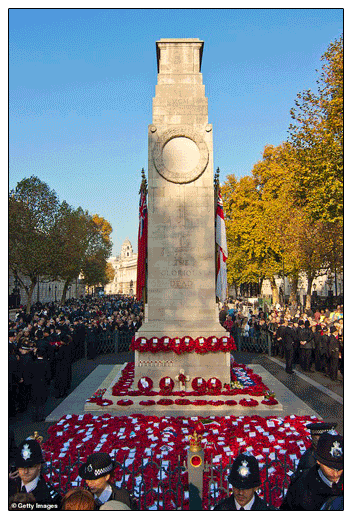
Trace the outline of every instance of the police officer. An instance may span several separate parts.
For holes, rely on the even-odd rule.
[[[259,497],[256,492],[261,484],[258,462],[255,457],[246,452],[237,456],[233,463],[228,479],[229,483],[232,485],[233,495],[219,502],[214,508],[214,510],[232,511],[239,510],[251,510],[255,511],[276,510],[272,507],[269,507],[264,500]]]
[[[291,480],[292,482],[304,471],[312,467],[316,464],[316,457],[315,452],[317,449],[318,440],[323,433],[328,432],[335,428],[337,425],[337,423],[329,423],[317,422],[306,425],[306,429],[310,430],[310,435],[312,444],[304,453],[301,457],[295,472],[292,476]]]
[[[314,510],[320,510],[327,500],[334,496],[339,497],[343,495],[343,437],[334,431],[322,433],[319,439],[316,452],[316,465],[301,473],[297,480],[290,484],[286,495],[280,507],[281,510],[288,510],[292,511],[303,510],[309,511]]]
[[[125,503],[128,507],[132,508],[133,504],[130,498],[129,492],[123,488],[121,489],[115,486],[110,480],[112,473],[116,466],[116,464],[107,453],[98,452],[90,455],[87,460],[79,469],[79,474],[86,482],[90,490],[94,495],[96,506],[99,507],[108,501],[115,500]]]
[[[39,442],[34,439],[25,439],[18,447],[15,462],[19,476],[14,479],[9,479],[9,497],[20,492],[28,493],[32,493],[36,501],[36,508],[41,511],[41,505],[56,505],[58,510],[61,502],[61,497],[53,487],[47,483],[41,473],[42,462],[44,462],[41,448]]]

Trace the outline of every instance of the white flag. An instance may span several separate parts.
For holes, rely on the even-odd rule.
[[[227,278],[226,263],[228,256],[225,224],[223,206],[220,190],[219,189],[218,197],[216,215],[216,234],[217,256],[217,271],[216,290],[216,294],[221,302],[225,301],[227,293]]]

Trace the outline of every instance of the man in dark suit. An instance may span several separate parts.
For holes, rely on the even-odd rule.
[[[286,369],[285,369],[288,374],[293,374],[293,367],[292,369],[293,364],[294,352],[296,344],[298,337],[296,332],[293,328],[293,322],[289,321],[287,326],[284,331],[282,339],[283,339],[283,344],[285,353],[286,365]]]
[[[338,338],[338,333],[336,327],[333,325],[330,329],[330,334],[328,346],[329,348],[329,375],[332,381],[336,381],[338,374],[338,368],[340,349],[340,344]]]
[[[287,326],[287,322],[285,322],[285,320],[281,318],[279,321],[279,326],[277,330],[276,331],[277,351],[280,357],[283,358],[284,356],[284,346],[283,342],[285,330]]]
[[[215,506],[213,510],[233,511],[238,510],[246,510],[261,511],[276,510],[272,507],[269,507],[264,500],[259,497],[256,492],[261,485],[259,469],[258,463],[255,457],[246,452],[237,456],[233,463],[231,471],[228,477],[228,481],[232,485],[233,495],[223,500]]]

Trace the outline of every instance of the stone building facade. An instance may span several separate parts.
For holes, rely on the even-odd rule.
[[[133,250],[130,240],[126,238],[122,245],[121,252],[119,256],[109,258],[108,261],[113,267],[115,271],[115,275],[113,281],[105,286],[105,294],[117,294],[136,295],[137,267],[137,254]]]
[[[42,304],[59,301],[61,300],[64,287],[64,281],[58,280],[50,281],[44,277],[39,277],[32,296],[31,305],[37,302],[41,302]],[[11,308],[16,307],[20,304],[24,306],[27,304],[27,295],[25,290],[14,276],[10,269],[9,276],[8,292],[9,296],[9,305]],[[75,298],[79,299],[85,296],[85,285],[82,279],[78,278],[69,285],[66,295],[66,299]],[[21,275],[21,280],[28,286],[30,286],[30,281],[28,278]]]

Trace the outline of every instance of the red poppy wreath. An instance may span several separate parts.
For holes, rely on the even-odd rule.
[[[205,379],[201,377],[197,377],[192,380],[192,386],[193,390],[199,394],[205,394],[207,389],[207,384]]]
[[[173,390],[174,386],[174,382],[170,377],[166,376],[161,379],[159,383],[160,390],[160,394],[165,395],[170,395]]]
[[[207,388],[210,394],[218,394],[222,389],[222,384],[220,380],[218,378],[212,377],[207,382]]]
[[[145,376],[138,381],[138,387],[141,393],[143,393],[147,392],[151,390],[153,386],[153,382],[149,377]]]

